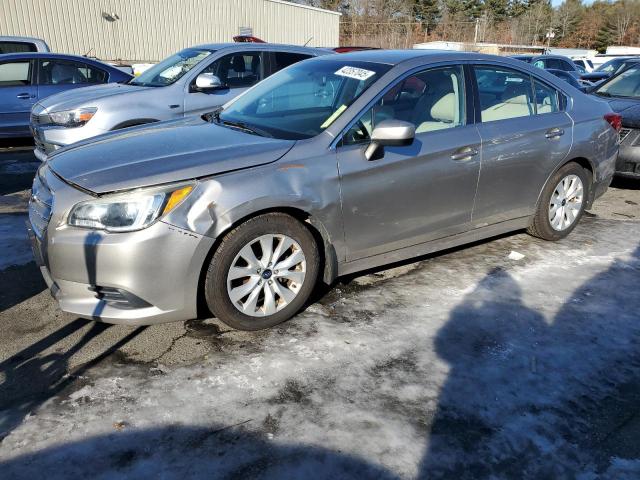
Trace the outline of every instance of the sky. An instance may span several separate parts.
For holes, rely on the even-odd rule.
[[[565,0],[552,0],[552,2],[553,6],[557,6],[561,4]],[[583,3],[586,4],[590,4],[594,1],[592,0],[583,0]]]

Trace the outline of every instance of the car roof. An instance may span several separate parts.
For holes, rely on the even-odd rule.
[[[533,56],[533,58],[540,59],[560,59],[572,62],[572,59],[569,57],[561,55],[549,54],[543,54],[541,55],[537,55]]]
[[[47,43],[43,40],[39,38],[34,37],[18,36],[0,36],[0,41],[27,42],[44,44]]]
[[[335,53],[329,49],[323,48],[307,47],[287,44],[267,43],[239,42],[227,42],[225,43],[219,43],[201,44],[185,48],[188,49],[202,49],[220,51],[218,50],[241,51],[260,51],[264,50],[268,51],[279,50],[294,50],[304,52],[319,54]]]
[[[462,52],[445,50],[417,49],[411,50],[371,50],[357,51],[340,54],[336,57],[321,57],[313,61],[331,60],[371,62],[392,65],[397,65],[415,59],[423,59],[431,61],[429,62],[446,61],[492,60],[509,63],[513,65],[521,65],[522,62],[507,57],[471,52]]]
[[[115,68],[115,67],[99,60],[82,56],[76,55],[47,52],[26,52],[22,53],[0,54],[0,61],[15,60],[35,58],[55,58],[63,60],[70,60],[86,62],[104,65],[107,67]]]

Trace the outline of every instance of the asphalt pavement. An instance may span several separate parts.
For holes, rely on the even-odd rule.
[[[58,310],[28,254],[21,249],[27,238],[19,229],[26,216],[27,189],[38,163],[26,147],[0,151],[0,469],[11,478],[30,478],[46,470],[53,479],[73,476],[142,476],[232,478],[298,478],[303,475],[331,478],[640,478],[640,295],[640,182],[616,182],[568,238],[554,244],[517,233],[341,280],[295,319],[271,330],[251,333],[233,331],[213,318],[139,328],[106,325],[79,319]]]

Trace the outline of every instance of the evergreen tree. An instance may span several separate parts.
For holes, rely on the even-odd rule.
[[[527,0],[510,0],[508,7],[508,16],[511,18],[515,18],[519,17],[525,13],[527,9]]]
[[[615,27],[608,21],[606,21],[603,26],[599,29],[594,42],[594,47],[601,53],[605,53],[607,47],[610,45],[615,43]]]
[[[427,32],[432,31],[435,27],[441,16],[439,0],[413,0],[413,15],[415,20],[426,24],[426,28]]]
[[[487,14],[496,22],[502,22],[508,17],[510,8],[509,4],[509,0],[484,0],[484,9]]]

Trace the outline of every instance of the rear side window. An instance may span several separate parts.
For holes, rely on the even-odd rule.
[[[546,68],[567,71],[572,71],[574,70],[569,63],[560,59],[549,59],[545,60]]]
[[[25,42],[12,42],[4,41],[0,43],[0,54],[19,53],[37,52],[36,44]]]
[[[293,53],[285,52],[272,52],[272,74],[291,65],[306,59],[311,58],[311,56],[306,54]]]
[[[84,84],[90,84],[105,83],[107,80],[107,72],[87,65],[83,63],[63,60],[42,60],[40,64],[39,84],[44,85]]]
[[[532,96],[531,79],[529,75],[512,70],[498,67],[486,67],[475,67],[475,71],[481,110],[481,121],[488,122],[535,115],[535,107]]]
[[[535,96],[536,110],[537,114],[553,113],[560,111],[559,102],[559,94],[554,88],[550,87],[535,80],[534,83]]]
[[[17,86],[26,86],[31,84],[30,66],[32,62],[28,61],[20,61],[16,62],[9,62],[0,64],[0,87]]]

